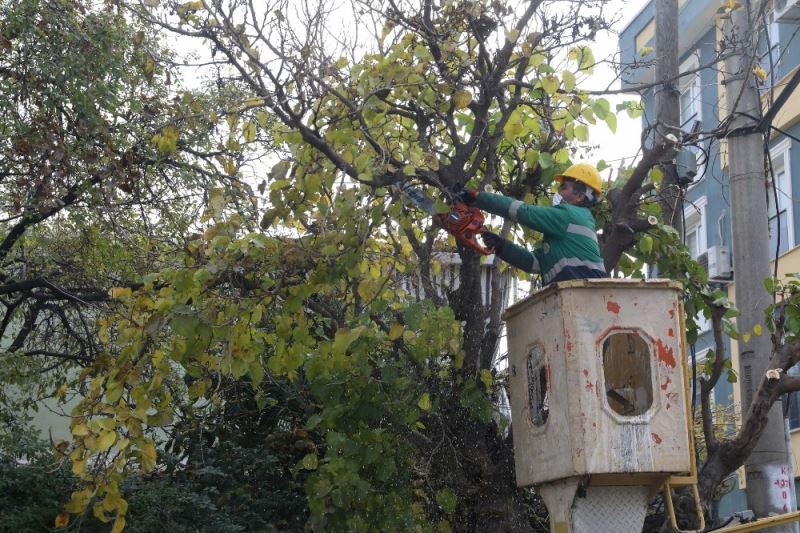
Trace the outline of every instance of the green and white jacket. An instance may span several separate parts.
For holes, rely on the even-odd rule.
[[[590,209],[563,203],[553,207],[534,206],[499,194],[480,192],[477,197],[478,207],[493,214],[508,218],[543,234],[543,242],[532,251],[508,241],[497,256],[512,265],[530,273],[541,273],[545,285],[554,282],[575,279],[608,277],[600,253],[595,226],[595,222]]]

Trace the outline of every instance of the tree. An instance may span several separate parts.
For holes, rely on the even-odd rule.
[[[5,386],[0,391],[4,419],[25,419],[25,411],[64,382],[71,369],[87,365],[102,355],[103,323],[119,309],[107,293],[111,287],[140,287],[142,274],[169,262],[168,254],[180,251],[208,187],[215,184],[241,192],[237,197],[247,202],[247,189],[222,169],[239,163],[225,159],[230,150],[218,147],[202,113],[211,112],[223,91],[226,102],[235,97],[235,87],[199,96],[170,84],[170,65],[156,65],[154,59],[165,54],[150,30],[130,24],[121,13],[89,3],[61,3],[34,0],[0,3],[4,19],[0,28],[0,82],[5,98],[0,106],[4,135],[0,145],[0,196],[3,208],[0,223],[0,330],[3,340],[0,370]],[[247,154],[237,147],[237,155],[243,163]]]
[[[151,30],[135,23],[106,3],[30,1],[0,3],[0,83],[5,97],[0,104],[0,120],[4,134],[0,144],[0,266],[0,331],[2,335],[0,367],[0,417],[0,441],[4,452],[13,447],[23,431],[30,411],[42,397],[53,395],[65,400],[83,394],[80,372],[92,365],[103,365],[112,351],[103,347],[115,316],[124,309],[114,297],[141,286],[144,274],[169,265],[183,251],[200,208],[208,201],[208,188],[224,188],[243,214],[252,206],[251,189],[233,174],[249,162],[248,140],[230,139],[227,130],[209,128],[211,117],[232,102],[243,102],[234,84],[194,93],[170,81],[175,69],[168,62],[170,56]],[[62,462],[67,442],[55,441],[56,458]],[[63,514],[55,521],[61,526],[69,517]],[[71,465],[73,473],[80,471],[78,459]]]
[[[309,448],[296,467],[308,473],[305,485],[312,526],[331,529],[439,527],[461,530],[532,530],[529,494],[514,487],[510,440],[492,402],[504,382],[494,367],[502,306],[495,264],[492,301],[480,306],[479,256],[460,247],[459,288],[445,295],[436,292],[437,252],[454,244],[441,239],[440,229],[403,204],[394,186],[409,181],[444,192],[467,183],[546,204],[546,190],[554,174],[570,163],[571,153],[588,139],[588,126],[603,121],[613,130],[617,121],[606,100],[580,88],[597,61],[587,43],[606,26],[600,2],[575,2],[569,12],[535,0],[512,6],[482,2],[354,2],[360,19],[375,21],[372,47],[331,46],[325,4],[198,2],[159,4],[150,0],[130,11],[151,26],[206,44],[221,87],[236,87],[238,96],[205,124],[229,134],[227,162],[233,161],[238,145],[268,131],[285,153],[259,187],[267,203],[258,231],[240,211],[233,189],[212,188],[199,228],[180,255],[141,279],[141,284],[111,291],[122,310],[101,328],[102,354],[80,375],[86,391],[74,413],[72,446],[67,452],[85,488],[74,493],[67,510],[78,515],[91,505],[97,515],[122,527],[127,506],[118,490],[124,474],[156,470],[156,443],[148,428],[169,427],[197,401],[224,404],[218,388],[228,379],[249,379],[261,410],[269,403],[271,384],[286,379],[300,390]],[[705,283],[705,275],[680,246],[675,232],[659,224],[658,174],[649,171],[668,147],[656,145],[645,148],[641,162],[608,191],[608,211],[599,212],[606,267],[634,275],[645,259],[686,284],[691,318],[698,309],[713,314],[718,333],[735,311]],[[424,299],[405,292],[398,280],[401,274],[415,274],[424,289]],[[725,359],[720,351],[710,374],[715,381],[725,372]],[[704,496],[713,493],[714,477],[705,477]],[[224,170],[235,176],[239,168],[228,164]],[[714,441],[706,435],[711,462]]]
[[[248,376],[256,388],[274,375],[307,382],[310,393],[306,429],[316,433],[315,450],[299,463],[312,473],[306,483],[313,523],[330,527],[408,527],[437,520],[457,528],[530,529],[525,496],[514,488],[510,444],[494,419],[491,398],[502,382],[493,373],[501,304],[498,290],[486,309],[479,306],[478,257],[461,248],[460,288],[445,298],[433,291],[439,231],[403,206],[391,186],[409,180],[448,189],[471,181],[516,196],[542,196],[554,173],[569,164],[570,146],[588,137],[588,125],[602,119],[613,129],[616,120],[605,99],[591,97],[577,85],[596,63],[585,41],[606,25],[586,1],[564,15],[536,1],[518,9],[470,3],[412,6],[358,4],[364,15],[385,18],[375,49],[354,63],[326,47],[321,6],[307,6],[305,32],[295,32],[287,3],[260,9],[246,4],[188,3],[162,10],[139,9],[138,14],[178,35],[207,40],[212,57],[222,57],[231,70],[220,70],[221,82],[235,81],[252,93],[252,107],[237,113],[247,132],[261,110],[267,110],[283,124],[272,129],[289,154],[269,174],[269,208],[262,220],[263,233],[243,231],[241,217],[225,209],[226,194],[213,192],[203,221],[214,221],[190,246],[184,265],[149,276],[139,291],[119,294],[129,305],[129,316],[115,322],[117,357],[91,368],[84,376],[91,389],[78,409],[86,420],[76,420],[74,458],[80,466],[91,455],[92,471],[77,467],[90,489],[75,496],[69,510],[79,512],[97,495],[105,509],[121,511],[113,475],[128,468],[153,469],[155,448],[139,426],[169,423],[177,395],[211,396],[223,375]],[[633,204],[612,222],[647,229],[654,227],[636,208],[646,171],[640,170],[614,202]],[[418,302],[397,287],[397,273],[417,268],[427,298]],[[170,381],[172,360],[197,380],[185,391]],[[609,266],[634,242],[627,233]]]

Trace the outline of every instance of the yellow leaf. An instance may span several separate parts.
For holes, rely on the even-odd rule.
[[[67,384],[63,382],[58,388],[54,394],[55,397],[59,399],[63,399],[65,396],[67,389]]]
[[[107,344],[110,342],[109,329],[109,321],[106,319],[99,319],[98,322],[99,329],[98,330],[98,338],[102,344]]]
[[[116,299],[120,298],[129,297],[132,295],[132,289],[128,287],[113,287],[108,290],[108,295],[112,298]]]
[[[86,463],[85,458],[80,460],[73,460],[72,465],[72,473],[77,476],[79,476],[85,471]]]
[[[124,529],[126,521],[124,516],[118,515],[116,518],[110,533],[120,533]]]
[[[494,379],[490,371],[486,369],[482,369],[480,373],[480,379],[485,386],[487,390],[491,388],[493,384]]]
[[[155,68],[155,60],[153,56],[149,53],[145,56],[145,61],[143,67],[143,72],[145,79],[149,81],[152,80]]]
[[[760,324],[756,324],[753,328],[753,333],[757,336],[761,336],[763,333],[763,329],[761,325]]]
[[[267,114],[263,111],[258,111],[256,115],[257,120],[258,124],[262,127],[266,127],[268,119]]]
[[[72,434],[75,436],[84,436],[89,434],[89,429],[87,423],[81,422],[72,427]]]
[[[116,427],[116,422],[113,418],[109,417],[104,417],[97,420],[98,426],[104,430],[113,431]]]
[[[654,48],[650,47],[644,47],[639,50],[639,55],[642,57],[646,56],[654,51]]]
[[[58,529],[68,526],[70,514],[66,512],[61,512],[56,516],[55,520],[54,527]]]
[[[456,90],[453,96],[453,104],[456,109],[462,109],[467,107],[472,101],[472,95],[470,91],[464,89]]]
[[[548,75],[540,80],[540,84],[547,94],[551,95],[555,94],[560,84],[559,80],[556,76],[552,75]]]
[[[403,332],[405,328],[402,324],[398,323],[394,323],[391,327],[388,336],[389,340],[395,340],[401,337]]]
[[[751,333],[749,332],[744,332],[742,335],[743,340],[746,344],[751,338]]]
[[[93,513],[94,517],[98,519],[101,522],[106,523],[110,521],[110,519],[105,513],[102,502],[98,502],[93,507]]]
[[[102,431],[98,439],[98,444],[100,452],[104,452],[111,448],[111,447],[117,439],[117,435],[115,431]]]
[[[760,66],[756,66],[754,69],[754,73],[758,79],[762,82],[764,82],[767,78],[767,72]]]
[[[430,398],[429,393],[424,393],[420,398],[417,404],[422,410],[426,411],[430,411],[432,406]]]
[[[156,459],[156,450],[153,444],[149,442],[145,442],[141,448],[141,462],[142,468],[145,472],[149,472],[154,468]]]
[[[247,120],[249,121],[245,121],[242,127],[243,135],[246,142],[251,142],[255,139],[256,135],[256,126],[254,122]]]
[[[508,121],[504,126],[504,134],[507,139],[512,142],[517,138],[527,133],[526,129],[524,125],[518,121]]]

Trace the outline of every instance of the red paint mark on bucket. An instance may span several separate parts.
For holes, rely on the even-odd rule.
[[[607,310],[615,314],[618,314],[620,310],[620,305],[617,303],[613,301],[608,301],[607,304]]]
[[[677,392],[666,393],[668,394],[666,396],[669,401],[675,402],[676,404],[679,403],[679,397]]]
[[[675,318],[675,313],[674,309],[670,309],[668,312],[671,320]]]
[[[668,331],[668,336],[673,337],[674,337],[674,332],[673,328],[669,328]]]
[[[667,377],[666,381],[661,385],[661,388],[662,390],[666,390],[668,386],[671,382],[671,378],[669,377]]]
[[[589,374],[589,373],[588,369],[584,368],[583,371],[584,376],[588,378]]]
[[[651,435],[652,438],[657,445],[662,443],[663,439],[656,433],[652,432]]]
[[[567,352],[571,352],[572,350],[572,346],[573,346],[571,342],[567,342],[565,348]]]
[[[672,347],[666,346],[661,339],[658,339],[656,343],[657,352],[657,356],[659,360],[671,368],[675,368],[676,364],[676,361],[674,357]]]
[[[585,390],[589,392],[593,392],[594,390],[594,384],[587,380],[586,381]]]
[[[671,404],[669,403],[667,403],[666,406],[666,410],[669,410],[671,408]]]

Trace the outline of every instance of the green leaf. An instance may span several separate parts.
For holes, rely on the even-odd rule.
[[[606,116],[605,119],[607,125],[611,131],[612,133],[616,133],[617,127],[617,118],[614,114],[609,112]]]
[[[427,393],[423,393],[417,403],[418,407],[424,411],[428,412],[431,410],[432,406],[430,398],[429,393],[425,392]]]
[[[649,235],[643,235],[639,241],[639,247],[642,252],[646,254],[650,254],[653,248],[653,238]]]
[[[409,330],[415,331],[419,329],[423,318],[423,309],[421,303],[414,303],[405,310],[404,315],[404,319],[407,326]]]
[[[572,92],[576,85],[576,79],[575,74],[568,70],[565,70],[561,72],[564,85],[564,90],[567,92]]]
[[[553,165],[553,158],[552,154],[545,152],[541,152],[539,158],[539,165],[544,169],[550,169]]]
[[[606,118],[609,114],[610,110],[610,105],[608,101],[604,98],[598,98],[592,102],[592,109],[597,117],[602,120],[606,120]]]
[[[287,160],[283,160],[273,166],[269,173],[270,180],[281,180],[286,176],[289,171],[291,167],[291,161]]]
[[[777,289],[779,282],[773,277],[769,277],[764,279],[764,286],[767,292],[771,294],[775,293]]]
[[[318,466],[318,458],[316,453],[309,453],[303,457],[300,463],[301,468],[307,470],[316,470]]]
[[[445,488],[436,492],[435,498],[438,505],[448,514],[452,514],[456,511],[457,503],[457,498],[455,492],[449,488]]]

